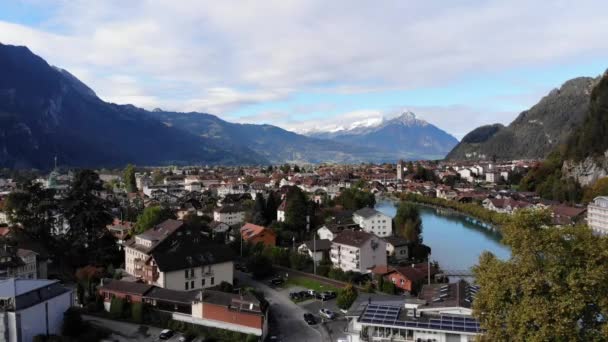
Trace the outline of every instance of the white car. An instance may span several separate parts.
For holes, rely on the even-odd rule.
[[[325,318],[333,320],[336,316],[336,314],[330,310],[328,309],[323,308],[319,310],[320,317],[321,316]]]

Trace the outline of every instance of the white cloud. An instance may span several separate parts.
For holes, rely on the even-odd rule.
[[[332,92],[352,95],[389,89],[417,89],[423,87],[439,87],[472,73],[493,73],[511,68],[543,66],[579,58],[598,58],[608,56],[608,47],[605,43],[608,23],[605,19],[608,3],[595,1],[563,2],[503,1],[428,2],[393,1],[375,2],[284,0],[246,2],[238,1],[111,1],[66,0],[58,2],[56,12],[37,27],[29,27],[0,21],[0,42],[26,45],[53,64],[65,68],[84,80],[101,98],[117,102],[129,102],[149,108],[159,106],[167,109],[211,111],[225,117],[247,105],[287,99],[295,93],[315,92],[322,88]],[[493,111],[472,110],[474,103],[437,108],[420,108],[419,113],[458,136],[472,128],[477,121],[500,121],[506,114]],[[318,120],[305,122],[302,113],[284,120],[286,127],[302,129],[322,124]],[[359,115],[373,115],[368,111],[362,110],[322,121],[348,121]],[[466,121],[455,116],[468,114]]]

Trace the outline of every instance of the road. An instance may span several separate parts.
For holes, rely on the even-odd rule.
[[[325,341],[331,341],[329,335],[323,326],[319,324],[312,326],[307,325],[302,316],[307,312],[284,295],[274,289],[259,281],[252,280],[249,275],[236,271],[235,273],[239,280],[239,285],[248,285],[263,291],[270,304],[271,319],[270,323],[276,323],[271,334],[278,336],[281,341],[308,341],[312,342]]]
[[[158,337],[162,329],[155,327],[124,322],[106,319],[94,316],[86,315],[82,315],[83,319],[84,320],[92,324],[106,329],[113,332],[106,340],[109,341],[123,342],[132,341],[144,341],[148,342],[153,341],[159,341]],[[173,342],[177,342],[180,335],[178,334],[166,341]]]

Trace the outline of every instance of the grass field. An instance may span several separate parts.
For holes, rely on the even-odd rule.
[[[330,285],[323,284],[315,280],[310,279],[308,278],[304,278],[295,277],[287,279],[287,286],[298,286],[314,290],[318,292],[327,291],[335,291],[337,294],[340,290],[340,289]]]

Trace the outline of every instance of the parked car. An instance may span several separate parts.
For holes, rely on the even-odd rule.
[[[311,297],[311,296],[308,291],[300,291],[299,294],[302,299],[308,298]]]
[[[174,334],[175,333],[171,330],[169,329],[165,329],[161,331],[159,335],[159,339],[163,340],[167,340],[171,338]]]
[[[326,294],[331,298],[337,298],[337,293],[333,291],[327,291]]]
[[[317,292],[314,290],[309,289],[307,290],[308,294],[312,297],[315,297]]]
[[[290,293],[289,294],[289,298],[293,300],[300,300],[302,298],[300,292],[292,292]]]
[[[196,336],[192,334],[187,334],[180,336],[178,340],[180,342],[190,342],[194,340]]]
[[[321,316],[331,320],[335,319],[336,315],[334,312],[328,309],[323,308],[319,310],[320,317]]]
[[[275,286],[280,285],[284,283],[284,279],[280,277],[275,277],[277,278],[274,278],[269,281],[269,285],[273,285]]]
[[[305,313],[304,315],[304,319],[307,324],[309,325],[313,325],[317,323],[315,317],[310,313]]]
[[[321,293],[317,293],[315,297],[317,299],[323,301],[329,300],[330,298],[326,293],[322,292]]]

